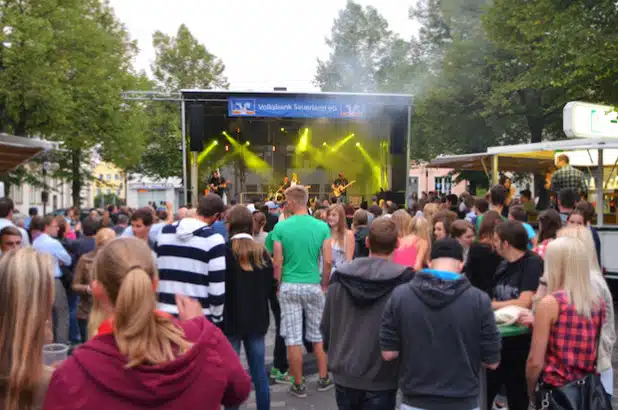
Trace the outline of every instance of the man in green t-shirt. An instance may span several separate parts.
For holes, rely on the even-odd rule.
[[[328,374],[326,355],[324,351],[320,326],[325,301],[324,292],[329,282],[332,260],[331,249],[329,245],[330,229],[326,223],[309,215],[307,209],[308,193],[305,187],[296,185],[287,189],[285,193],[287,210],[293,215],[277,224],[271,233],[275,270],[275,277],[279,283],[279,297],[281,308],[281,334],[285,339],[288,352],[289,371],[294,381],[290,389],[291,393],[298,397],[307,397],[306,388],[302,380],[303,312],[306,320],[306,339],[313,344],[319,372],[318,391],[330,390],[334,385]],[[323,276],[321,279],[319,263],[320,253],[323,257]]]

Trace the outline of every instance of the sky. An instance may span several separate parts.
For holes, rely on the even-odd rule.
[[[135,61],[135,68],[147,70],[154,59],[154,51],[152,45],[152,34],[157,30],[174,35],[181,24],[186,24],[195,37],[212,53],[221,58],[226,66],[225,74],[233,90],[266,91],[278,86],[286,87],[291,91],[318,91],[313,84],[318,58],[328,58],[329,50],[325,43],[338,12],[345,7],[346,0],[175,0],[109,0],[118,18],[126,25],[132,38],[138,41],[140,52]],[[373,5],[388,21],[392,30],[407,39],[416,33],[418,25],[408,19],[408,7],[416,2],[412,0],[356,0],[363,5]]]

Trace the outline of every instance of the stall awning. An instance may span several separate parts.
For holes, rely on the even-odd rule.
[[[491,158],[494,154],[486,153],[477,153],[473,154],[469,154],[446,156],[441,156],[436,158],[428,163],[426,167],[437,168],[451,168],[460,171],[470,170],[473,171],[483,171],[490,174],[491,168]],[[532,172],[545,170],[554,163],[553,155],[541,156],[533,158],[524,158],[517,155],[510,155],[508,156],[499,155],[499,161],[498,166],[500,171],[523,172]]]
[[[8,134],[0,133],[0,175],[12,171],[44,152],[48,151],[54,148],[54,144],[40,140],[22,137],[13,136]]]

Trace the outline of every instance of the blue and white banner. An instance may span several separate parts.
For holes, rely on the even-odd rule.
[[[365,108],[363,105],[343,100],[302,99],[268,98],[246,98],[228,97],[228,115],[232,117],[266,117],[289,118],[340,118],[359,119],[364,117],[365,113]]]

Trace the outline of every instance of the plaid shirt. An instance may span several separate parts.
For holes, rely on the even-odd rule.
[[[550,190],[558,195],[563,189],[574,189],[578,194],[583,195],[587,194],[588,189],[585,176],[583,172],[572,167],[571,165],[567,164],[555,172],[552,177],[551,182]]]
[[[598,332],[605,317],[605,304],[600,300],[602,305],[599,311],[593,312],[590,319],[584,317],[578,314],[573,305],[569,304],[568,297],[564,291],[559,291],[552,294],[559,303],[559,314],[556,322],[552,325],[543,370],[543,381],[547,384],[554,387],[560,387],[572,381],[578,380],[591,373],[596,372],[597,346],[597,340],[600,336]]]

